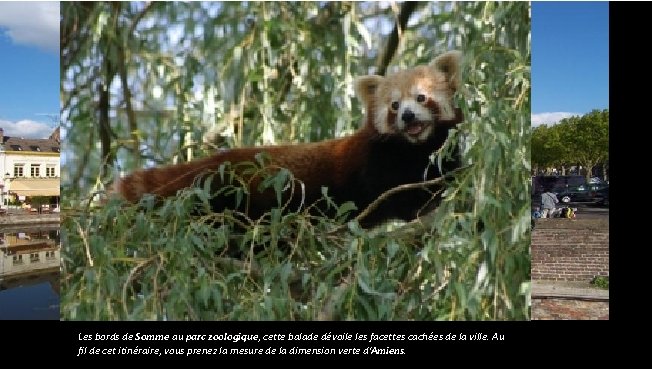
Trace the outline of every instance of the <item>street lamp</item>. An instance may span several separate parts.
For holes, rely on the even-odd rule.
[[[8,195],[8,192],[5,192],[4,189],[5,187],[9,188],[9,182],[11,179],[11,175],[8,171],[5,175],[5,177],[6,187],[4,183],[0,185],[0,204],[4,205],[6,201],[6,196],[4,195]],[[7,212],[9,208],[9,207],[7,202]]]

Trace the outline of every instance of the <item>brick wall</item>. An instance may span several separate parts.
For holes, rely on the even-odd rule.
[[[531,252],[532,260],[532,280],[591,281],[596,275],[609,276],[609,228],[608,219],[578,219],[574,220],[562,219],[538,219],[532,234]]]

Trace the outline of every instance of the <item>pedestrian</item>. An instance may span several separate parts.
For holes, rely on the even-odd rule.
[[[555,194],[551,192],[548,187],[541,196],[541,201],[543,210],[541,216],[543,218],[552,218],[556,208],[556,204],[559,202]]]
[[[541,211],[539,207],[535,207],[533,213],[532,212],[532,216],[534,219],[538,219],[541,218]]]

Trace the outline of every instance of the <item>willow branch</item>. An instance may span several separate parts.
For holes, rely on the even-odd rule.
[[[359,222],[366,217],[373,211],[378,208],[379,205],[388,198],[400,192],[413,189],[427,189],[429,187],[440,183],[460,172],[470,167],[466,166],[452,171],[438,178],[426,181],[400,185],[388,190],[383,193],[363,210],[354,220]]]
[[[400,39],[403,34],[403,30],[406,28],[408,20],[420,4],[419,2],[406,1],[402,4],[398,18],[392,31],[382,54],[379,58],[376,66],[378,75],[385,75],[387,68],[398,48]]]

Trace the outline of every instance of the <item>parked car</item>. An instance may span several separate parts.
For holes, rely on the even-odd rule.
[[[595,191],[594,195],[596,203],[596,204],[608,207],[609,205],[609,186],[607,186],[602,188]]]
[[[607,186],[602,183],[593,183],[589,184],[583,184],[578,186],[558,187],[551,192],[555,193],[560,202],[565,203],[592,202],[596,202],[596,192],[601,189]]]
[[[541,194],[547,189],[553,189],[553,192],[560,191],[564,188],[581,186],[586,184],[586,177],[577,175],[559,176],[549,176],[539,175],[532,177],[532,202],[533,206],[540,205],[541,199]]]

